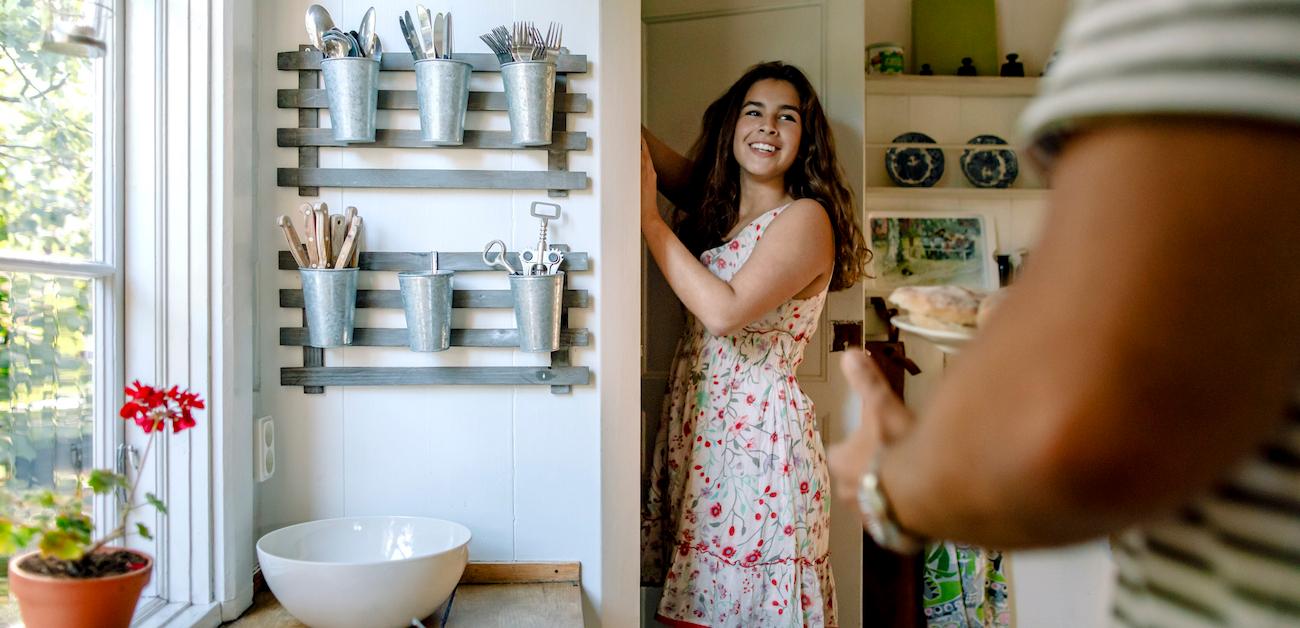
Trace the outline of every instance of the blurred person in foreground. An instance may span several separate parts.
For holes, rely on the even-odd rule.
[[[877,543],[899,551],[914,551],[927,537],[1007,549],[1064,544],[1111,534],[1118,579],[1111,620],[1125,626],[1300,626],[1300,157],[1300,0],[1083,1],[1063,31],[1061,55],[1021,122],[1039,161],[1051,174],[1050,217],[1031,266],[987,326],[947,372],[944,383],[919,417],[903,406],[865,354],[852,351],[843,359],[848,378],[863,400],[861,427],[829,453],[836,495],[857,506]]]

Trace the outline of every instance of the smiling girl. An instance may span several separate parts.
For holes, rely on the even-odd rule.
[[[675,356],[652,461],[643,515],[643,581],[665,587],[656,619],[673,626],[836,626],[834,586],[829,561],[829,487],[824,453],[811,401],[802,393],[795,375],[829,292],[854,285],[868,256],[855,216],[852,199],[836,160],[829,124],[811,84],[796,67],[774,62],[754,66],[705,111],[702,134],[687,159],[646,133],[642,143],[641,223],[644,239],[661,271],[690,314]],[[675,226],[670,228],[656,207],[657,189],[677,206]]]

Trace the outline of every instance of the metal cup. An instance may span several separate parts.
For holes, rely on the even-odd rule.
[[[334,139],[347,142],[375,142],[375,123],[378,92],[380,61],[373,58],[360,57],[325,58],[321,62],[321,69],[325,78],[325,84]]]
[[[511,129],[512,144],[519,146],[538,146],[550,144],[554,109],[556,64],[546,61],[520,61],[502,64],[500,69],[503,80]]]
[[[509,275],[510,284],[514,299],[514,306],[520,349],[526,352],[549,352],[559,350],[561,313],[564,279],[564,272],[547,275]]]
[[[414,63],[422,139],[437,145],[459,145],[463,143],[463,133],[469,93],[469,82],[473,66],[469,63],[452,59],[422,59]]]
[[[299,269],[304,295],[309,345],[316,347],[337,347],[351,344],[354,326],[358,268],[340,269]]]
[[[446,350],[450,345],[450,340],[453,292],[452,287],[453,271],[442,270],[438,271],[406,272],[397,274],[405,312],[408,334],[408,344],[411,351],[429,352]]]

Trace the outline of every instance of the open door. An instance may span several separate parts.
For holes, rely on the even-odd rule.
[[[763,61],[780,60],[800,67],[815,87],[831,120],[841,165],[859,203],[863,189],[863,3],[859,0],[827,0],[783,3],[770,0],[642,0],[644,54],[643,121],[661,139],[684,154],[698,136],[703,110],[749,67]],[[673,353],[684,323],[680,305],[648,255],[644,256],[642,338],[643,459],[648,458],[656,429]],[[833,321],[862,324],[864,295],[860,286],[831,295],[799,373],[801,386],[814,401],[823,437],[828,444],[844,437],[856,416],[830,350]],[[861,626],[861,528],[856,519],[833,509],[831,550],[842,626]],[[644,590],[642,625],[651,626],[658,592]]]

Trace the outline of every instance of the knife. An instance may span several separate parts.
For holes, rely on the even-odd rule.
[[[330,268],[332,265],[332,256],[330,228],[330,218],[327,207],[322,202],[316,211],[317,244],[319,248],[319,256],[321,264],[321,268]]]
[[[308,210],[305,215],[304,232],[306,236],[306,240],[305,244],[309,263],[309,268],[320,268],[319,251],[317,243],[316,213],[308,207]]]
[[[291,255],[298,264],[300,268],[305,267],[309,267],[309,261],[306,256],[305,248],[301,242],[297,232],[289,218],[284,215],[280,215],[277,222],[283,231],[290,250]]]
[[[354,216],[349,224],[346,236],[340,249],[338,259],[334,267],[337,269],[347,268],[351,266],[349,262],[355,253],[359,253],[357,246],[357,240],[361,226],[362,220],[360,216]]]

